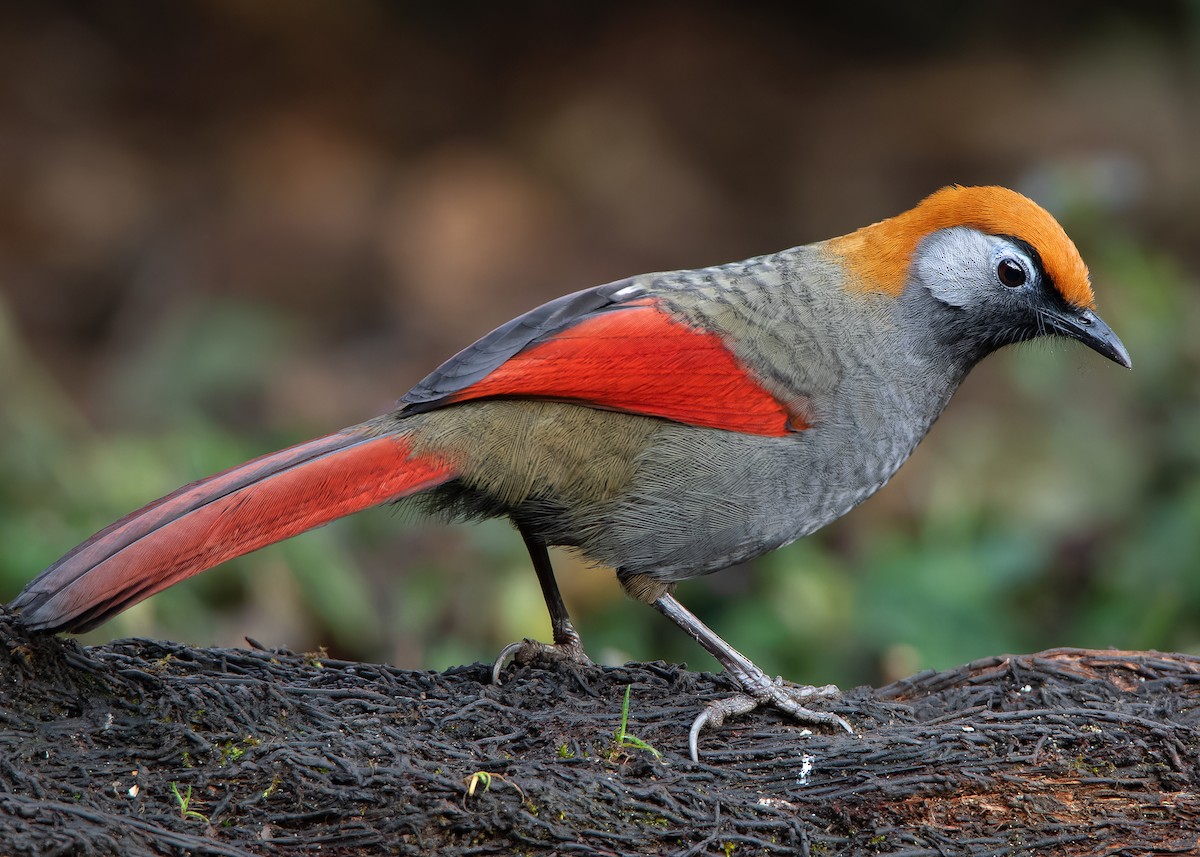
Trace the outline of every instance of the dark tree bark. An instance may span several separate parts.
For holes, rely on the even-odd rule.
[[[1200,659],[1181,655],[1073,650],[988,658],[945,673],[924,673],[880,690],[856,689],[825,703],[855,724],[856,735],[811,733],[771,713],[753,712],[703,736],[699,765],[687,757],[687,729],[701,702],[731,691],[723,679],[660,663],[580,669],[544,663],[509,669],[505,685],[492,687],[481,664],[433,674],[256,649],[203,649],[139,640],[85,649],[70,640],[28,635],[4,616],[0,628],[0,854],[684,854],[693,855],[830,854],[978,855],[1196,853],[1200,846]],[[628,730],[663,755],[614,739],[626,687],[632,688]]]

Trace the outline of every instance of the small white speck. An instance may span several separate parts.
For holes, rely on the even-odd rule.
[[[610,296],[614,299],[622,300],[631,297],[640,293],[643,291],[642,287],[635,285],[630,285],[616,291]]]
[[[793,803],[780,798],[764,797],[757,800],[757,805],[778,810],[795,811],[798,807]]]
[[[975,732],[975,727],[968,725],[962,725],[960,729],[964,732],[971,733]]]
[[[799,785],[804,786],[809,784],[810,780],[810,776],[813,770],[813,762],[815,757],[806,753],[802,755],[802,763],[799,775],[797,779]]]
[[[1032,685],[1027,684],[1022,686],[1020,690],[1021,693],[1030,693],[1032,690]]]
[[[106,714],[106,715],[101,731],[106,731],[110,729],[113,725],[114,721],[114,715],[110,712]]]

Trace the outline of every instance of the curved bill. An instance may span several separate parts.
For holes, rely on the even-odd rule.
[[[1067,309],[1062,311],[1045,313],[1044,318],[1055,332],[1083,343],[1093,350],[1126,368],[1131,368],[1131,360],[1126,348],[1110,327],[1090,309],[1077,310]]]

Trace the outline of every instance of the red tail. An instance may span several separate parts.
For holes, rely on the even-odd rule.
[[[450,465],[432,458],[411,458],[411,446],[402,435],[369,435],[360,428],[353,428],[260,458],[182,488],[121,519],[72,550],[29,584],[10,606],[20,612],[22,623],[33,629],[85,631],[151,595],[222,562],[369,507],[418,493],[451,480],[455,474]]]

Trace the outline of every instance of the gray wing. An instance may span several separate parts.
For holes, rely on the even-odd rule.
[[[586,318],[619,306],[644,295],[646,291],[629,278],[584,290],[555,299],[509,321],[484,336],[445,362],[418,383],[401,398],[402,414],[409,415],[426,412],[440,407],[448,397],[480,381],[512,357],[529,346],[552,336]]]

